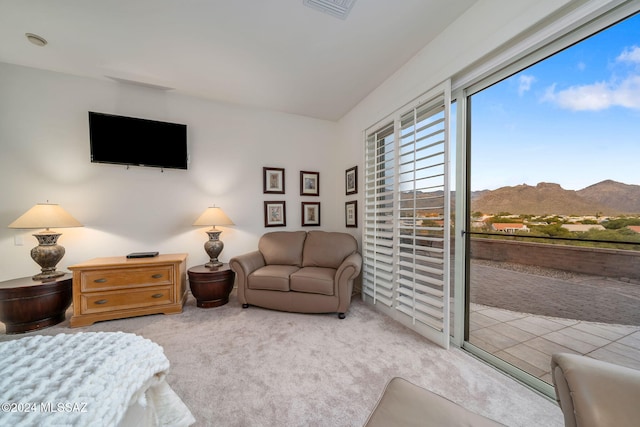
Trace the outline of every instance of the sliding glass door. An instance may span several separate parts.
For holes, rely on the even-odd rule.
[[[550,357],[553,352],[573,352],[640,369],[640,275],[626,268],[626,264],[640,262],[640,174],[637,163],[640,152],[640,17],[636,14],[592,36],[504,78],[469,91],[467,102],[469,157],[468,191],[469,213],[466,240],[468,250],[467,293],[469,298],[466,345],[496,363],[512,366],[541,383],[551,384]]]

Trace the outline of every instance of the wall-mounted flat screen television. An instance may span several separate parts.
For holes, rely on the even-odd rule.
[[[187,169],[188,162],[186,125],[145,119],[121,116],[89,111],[89,120],[91,162],[179,169]]]

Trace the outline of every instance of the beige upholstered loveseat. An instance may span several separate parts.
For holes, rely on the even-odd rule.
[[[556,353],[551,357],[551,372],[557,400],[562,410],[565,427],[634,427],[639,425],[640,415],[640,371],[576,354]],[[365,427],[377,427],[400,426],[406,427],[455,426],[501,426],[502,424],[472,412],[461,406],[443,397],[400,378],[395,377],[388,383],[373,411],[366,422]]]
[[[598,427],[603,426],[630,427],[640,425],[640,371],[626,367],[580,355],[563,353],[552,354],[551,371],[557,400],[562,410],[566,427]]]
[[[347,233],[316,231],[279,231],[265,234],[260,238],[257,251],[235,257],[230,260],[230,267],[236,273],[238,298],[244,308],[253,305],[283,311],[307,313],[338,313],[340,318],[344,318],[350,305],[354,280],[360,273],[362,261],[361,255],[357,251],[357,243],[354,237]]]
[[[365,427],[389,427],[393,426],[412,427],[505,427],[504,425],[483,416],[475,413],[446,398],[414,384],[402,378],[395,377],[387,385],[376,406],[366,422]]]

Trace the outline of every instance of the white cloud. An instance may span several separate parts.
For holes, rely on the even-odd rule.
[[[529,75],[521,75],[519,78],[519,84],[518,93],[521,97],[525,92],[529,91],[532,85],[536,80],[535,76]]]
[[[622,62],[627,62],[640,63],[640,47],[636,46],[633,46],[629,48],[625,48],[623,52],[616,58],[617,61]]]
[[[598,111],[613,107],[621,107],[635,109],[640,109],[640,74],[631,72],[624,80],[613,77],[608,81],[597,82],[590,84],[572,86],[561,90],[556,90],[556,83],[547,88],[541,101],[554,103],[562,108],[574,111]],[[624,49],[615,60],[620,63],[630,63],[640,65],[640,46],[631,46]],[[580,70],[581,62],[578,67]]]
[[[556,84],[548,87],[541,101],[551,102],[563,108],[575,111],[597,111],[616,106],[636,109],[640,109],[640,75],[632,75],[618,84],[605,82],[598,82],[593,84],[585,85],[572,86],[564,90],[556,91]]]

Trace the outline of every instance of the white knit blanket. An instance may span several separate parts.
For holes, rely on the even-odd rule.
[[[169,362],[160,346],[149,340],[136,335],[120,332],[89,332],[72,334],[60,334],[53,336],[34,336],[0,343],[0,426],[117,426],[131,403],[137,402],[145,406],[144,389],[164,379],[169,367]]]

